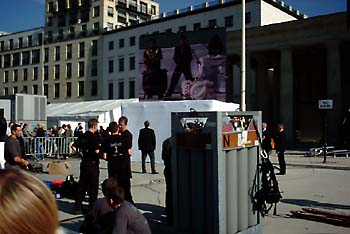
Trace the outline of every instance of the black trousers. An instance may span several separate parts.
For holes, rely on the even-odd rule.
[[[286,164],[285,162],[284,151],[279,151],[278,154],[278,159],[280,168],[280,172],[281,174],[285,174],[286,172]]]
[[[89,197],[89,207],[92,207],[98,196],[99,176],[99,161],[83,160],[80,165],[80,172],[79,185],[77,191],[75,203],[75,209],[82,209],[82,202],[85,196],[86,191],[87,192]]]
[[[143,151],[142,152],[142,171],[145,172],[146,172],[146,161],[147,155],[149,155],[151,163],[151,168],[152,172],[153,172],[157,171],[155,169],[155,158],[154,151],[149,152]]]
[[[194,80],[192,76],[190,63],[189,65],[183,66],[185,65],[179,66],[181,65],[176,65],[174,72],[172,76],[170,86],[167,92],[168,95],[171,95],[174,91],[177,84],[182,73],[183,73],[186,79],[186,80],[190,80],[192,81]]]
[[[124,189],[124,199],[133,204],[135,204],[132,197],[131,190],[131,183],[129,173],[121,173],[111,168],[112,169],[108,169],[109,177],[110,178],[112,177],[118,181],[118,185],[122,188]]]

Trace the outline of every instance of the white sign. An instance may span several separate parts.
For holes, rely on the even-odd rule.
[[[319,100],[319,109],[333,109],[333,100]]]

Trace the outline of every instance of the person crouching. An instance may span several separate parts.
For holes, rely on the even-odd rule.
[[[129,202],[124,200],[124,189],[120,187],[114,187],[107,190],[107,200],[109,204],[112,208],[116,209],[115,217],[115,221],[112,234],[120,233],[151,234],[151,231],[148,222],[144,216],[140,213],[136,207]]]

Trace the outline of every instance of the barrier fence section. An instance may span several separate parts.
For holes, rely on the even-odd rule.
[[[46,157],[55,157],[57,158],[61,156],[65,157],[71,155],[73,152],[71,146],[77,137],[24,137],[25,154],[32,157],[36,160],[43,159]]]

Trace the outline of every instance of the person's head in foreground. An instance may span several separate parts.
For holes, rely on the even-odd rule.
[[[58,227],[58,212],[55,200],[50,190],[39,179],[24,171],[12,168],[10,169],[0,170],[0,233],[5,234],[55,234]]]
[[[107,196],[107,200],[110,206],[114,208],[118,208],[124,201],[124,189],[118,186],[112,186],[108,188],[107,188],[105,192]]]

